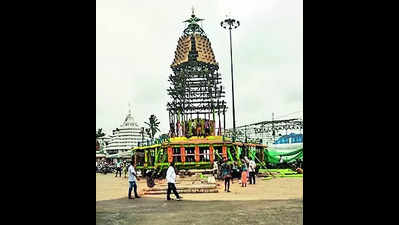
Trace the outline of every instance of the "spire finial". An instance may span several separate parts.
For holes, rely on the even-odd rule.
[[[129,108],[128,113],[131,114],[131,105],[129,101],[128,103],[128,110]]]
[[[191,18],[187,19],[188,20],[182,21],[188,23],[188,26],[184,31],[185,34],[202,33],[200,34],[204,33],[204,32],[197,23],[200,21],[204,20],[202,19],[197,18],[194,14],[194,5],[192,8],[192,13]]]

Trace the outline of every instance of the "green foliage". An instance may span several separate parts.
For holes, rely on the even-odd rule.
[[[145,122],[145,124],[149,126],[146,130],[147,133],[153,141],[154,138],[156,133],[160,131],[159,126],[160,122],[158,120],[155,115],[152,114],[149,118],[149,122]]]
[[[102,128],[98,129],[98,131],[96,133],[96,138],[102,137],[105,136],[105,133],[102,132]]]

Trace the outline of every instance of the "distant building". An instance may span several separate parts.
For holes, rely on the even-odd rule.
[[[124,121],[120,127],[115,129],[110,137],[109,143],[104,150],[110,155],[128,151],[134,147],[137,147],[139,142],[150,140],[149,136],[148,136],[145,131],[142,137],[142,128],[135,122],[132,116],[130,108],[129,111]]]

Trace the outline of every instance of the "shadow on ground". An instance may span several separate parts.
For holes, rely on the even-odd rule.
[[[96,202],[96,225],[119,224],[128,224],[149,225],[164,224],[169,225],[204,224],[208,225],[219,224],[230,224],[253,225],[257,224],[280,225],[290,225],[303,224],[303,200],[242,200],[220,201],[216,200],[212,201],[194,201],[190,200],[178,201],[167,201],[162,199],[146,198],[131,200],[125,198],[120,199],[99,201]]]

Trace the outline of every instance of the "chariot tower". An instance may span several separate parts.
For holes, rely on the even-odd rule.
[[[187,25],[178,41],[174,59],[170,67],[174,73],[169,76],[170,87],[167,90],[170,100],[167,104],[167,109],[169,113],[170,131],[170,136],[200,136],[217,135],[221,136],[225,126],[225,122],[226,102],[223,100],[225,92],[221,83],[221,76],[218,72],[219,66],[217,62],[209,40],[206,34],[198,22],[204,20],[196,17],[193,9],[191,17],[188,20],[184,21]],[[223,115],[223,121],[220,120]]]

